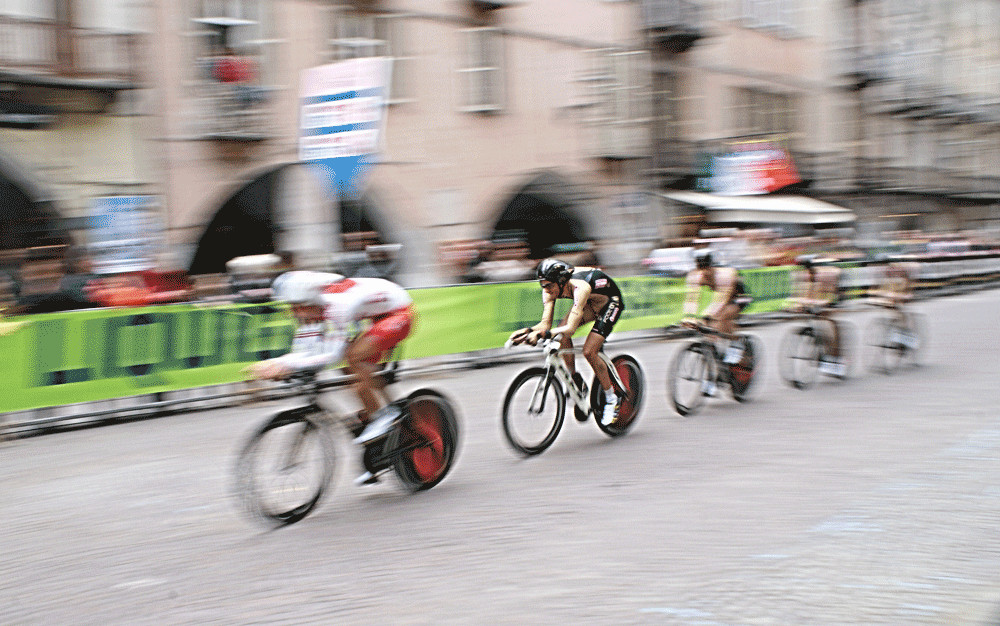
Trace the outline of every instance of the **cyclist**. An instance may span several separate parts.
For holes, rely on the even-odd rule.
[[[912,331],[913,326],[905,305],[912,300],[913,276],[917,267],[915,263],[907,261],[902,258],[889,257],[886,264],[882,283],[879,288],[869,293],[872,302],[890,309],[898,326],[908,330],[898,340],[908,348],[913,349],[917,347],[917,339]]]
[[[842,378],[846,375],[846,367],[841,355],[840,327],[834,316],[834,309],[840,301],[839,287],[841,268],[831,265],[827,265],[828,261],[814,254],[807,254],[796,257],[796,265],[803,269],[795,273],[795,296],[790,299],[793,311],[808,312],[829,323],[831,333],[827,348],[827,353],[818,365],[819,372]]]
[[[537,268],[537,278],[542,289],[543,316],[540,322],[533,326],[516,331],[509,337],[514,344],[526,342],[534,346],[539,339],[548,338],[557,334],[561,335],[560,347],[564,349],[573,349],[572,336],[582,323],[595,322],[584,343],[583,355],[593,370],[605,393],[606,402],[601,417],[603,425],[613,424],[622,399],[617,397],[606,365],[599,355],[606,340],[625,307],[620,290],[614,280],[600,269],[592,267],[575,267],[558,259],[550,258],[542,261]],[[557,299],[572,299],[573,305],[558,327],[552,328],[555,306]],[[582,377],[575,370],[575,355],[566,353],[564,360],[575,381],[580,388],[584,388]]]
[[[250,368],[250,373],[254,378],[280,380],[299,372],[312,371],[346,360],[346,368],[353,377],[353,387],[364,408],[358,414],[359,423],[354,428],[356,444],[368,444],[387,435],[401,415],[399,408],[389,403],[382,390],[384,383],[380,377],[373,376],[379,364],[395,346],[410,334],[414,318],[412,299],[402,286],[380,278],[346,278],[339,274],[305,271],[290,271],[278,277],[273,284],[276,299],[291,303],[292,312],[299,324],[291,352],[276,358],[260,362]],[[355,481],[359,484],[378,482],[370,471],[366,471]],[[364,321],[370,321],[370,328],[360,333],[352,332]]]
[[[722,361],[732,366],[743,359],[743,348],[735,332],[736,320],[741,312],[753,300],[746,291],[742,278],[734,268],[716,265],[712,250],[708,248],[701,248],[694,251],[695,268],[688,273],[686,279],[686,296],[683,309],[684,317],[680,324],[691,327],[697,327],[696,315],[701,293],[701,287],[705,286],[712,290],[713,294],[711,302],[703,314],[708,326],[722,333],[729,343]],[[714,395],[715,387],[709,383],[703,391],[707,395]]]

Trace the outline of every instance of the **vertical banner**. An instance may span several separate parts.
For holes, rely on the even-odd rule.
[[[147,195],[129,196],[106,196],[93,199],[89,227],[89,251],[94,264],[94,271],[100,273],[123,273],[143,270],[154,266],[157,248],[162,231],[158,214],[158,203],[155,196]]]
[[[301,117],[300,160],[323,166],[323,173],[333,193],[359,195],[364,186],[364,174],[375,161],[381,145],[381,130],[385,113],[384,105],[390,74],[390,60],[382,57],[367,57],[347,60],[304,70],[301,76]]]

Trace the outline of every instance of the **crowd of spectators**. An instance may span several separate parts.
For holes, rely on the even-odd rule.
[[[108,274],[97,271],[85,249],[58,244],[37,246],[26,249],[0,250],[0,311],[5,315],[30,314],[103,307],[133,307],[191,301],[261,303],[271,300],[271,282],[279,273],[299,267],[291,252],[235,258],[228,263],[225,275],[192,277],[182,270],[147,269],[125,273]],[[981,232],[924,233],[915,231],[882,233],[878,240],[859,243],[850,234],[839,230],[821,231],[809,236],[781,237],[777,232],[764,229],[703,231],[698,238],[665,241],[660,249],[651,251],[645,267],[649,273],[664,273],[660,266],[670,254],[655,255],[659,252],[681,251],[707,245],[719,251],[723,263],[739,268],[793,265],[797,256],[808,253],[848,262],[875,262],[893,255],[907,255],[917,259],[959,255],[1000,254],[1000,238]],[[452,241],[441,246],[439,261],[456,282],[476,283],[532,280],[539,259],[531,257],[527,243],[522,239]],[[398,280],[401,245],[383,243],[375,231],[344,234],[342,252],[329,259],[328,269],[348,276],[374,277]],[[583,244],[558,256],[576,265],[601,265],[592,244]]]

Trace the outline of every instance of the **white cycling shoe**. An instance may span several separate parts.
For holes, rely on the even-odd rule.
[[[381,408],[372,414],[372,418],[363,431],[352,441],[356,444],[366,444],[386,436],[393,428],[401,416],[401,411],[396,405],[388,405]]]
[[[615,399],[606,400],[601,420],[601,424],[606,426],[611,424],[617,419],[617,413],[620,403],[620,399],[614,398]]]

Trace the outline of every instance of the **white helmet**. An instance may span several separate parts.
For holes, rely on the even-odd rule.
[[[321,296],[327,287],[344,279],[340,274],[306,271],[290,271],[281,275],[274,281],[272,288],[276,300],[283,301],[294,304],[322,305]]]

